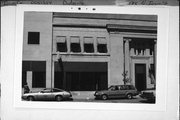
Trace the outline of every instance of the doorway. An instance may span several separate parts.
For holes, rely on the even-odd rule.
[[[138,91],[141,91],[146,89],[146,64],[135,64],[135,85]]]

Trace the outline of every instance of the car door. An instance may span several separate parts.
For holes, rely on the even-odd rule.
[[[53,100],[53,91],[50,89],[44,92],[44,97],[43,95],[44,100]]]
[[[54,99],[56,99],[54,98],[58,95],[62,95],[61,94],[62,91],[58,89],[54,89],[52,90],[52,94],[51,98]]]
[[[119,96],[119,90],[117,86],[113,86],[110,90],[109,88],[109,93],[108,97],[111,98],[118,98]]]
[[[41,91],[36,94],[36,99],[39,100],[43,100],[44,98],[44,90]]]
[[[119,93],[119,97],[125,97],[127,92],[128,92],[127,89],[128,88],[124,85],[120,85],[122,86],[119,86],[119,90],[120,88]]]
[[[52,93],[50,89],[46,89],[42,91],[41,91],[38,96],[38,99],[41,100],[51,100],[52,98]]]

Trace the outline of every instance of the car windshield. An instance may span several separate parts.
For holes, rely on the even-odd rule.
[[[111,86],[107,89],[110,90],[114,90],[115,88],[115,86]]]
[[[64,90],[58,89],[53,89],[53,92],[62,92]]]
[[[116,86],[111,86],[107,89],[113,91],[114,90],[118,90],[118,87]]]
[[[40,92],[42,93],[47,93],[51,92],[51,89],[45,89]]]
[[[54,88],[50,89],[52,88],[46,88],[41,91],[43,93],[56,92],[62,92],[64,90]]]

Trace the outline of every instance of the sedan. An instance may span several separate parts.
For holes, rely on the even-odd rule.
[[[38,92],[32,93],[27,93],[22,96],[22,98],[29,101],[40,100],[52,100],[61,101],[67,99],[72,99],[72,94],[70,92],[62,90],[63,89],[51,88],[53,89],[49,88],[46,88]]]

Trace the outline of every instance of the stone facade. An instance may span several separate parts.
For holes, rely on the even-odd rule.
[[[153,82],[151,74],[155,78],[156,50],[157,28],[157,16],[147,15],[131,15],[87,14],[55,13],[25,12],[24,21],[24,31],[23,54],[23,70],[24,74],[23,81],[28,83],[29,87],[34,90],[44,87],[56,87],[68,90],[77,91],[91,91],[99,89],[107,89],[107,86],[119,84],[132,84],[136,86],[138,90],[141,90],[153,87],[155,83]],[[29,38],[28,39],[29,32],[39,32],[40,36],[38,44],[28,44]],[[44,67],[35,68],[39,65],[38,61],[47,63]],[[43,80],[37,81],[37,80],[42,78],[39,74],[45,74],[45,84]],[[58,63],[58,54],[61,58],[63,63]],[[41,83],[45,86],[40,85]],[[37,74],[33,72],[34,70]],[[44,66],[42,63],[41,66]]]

